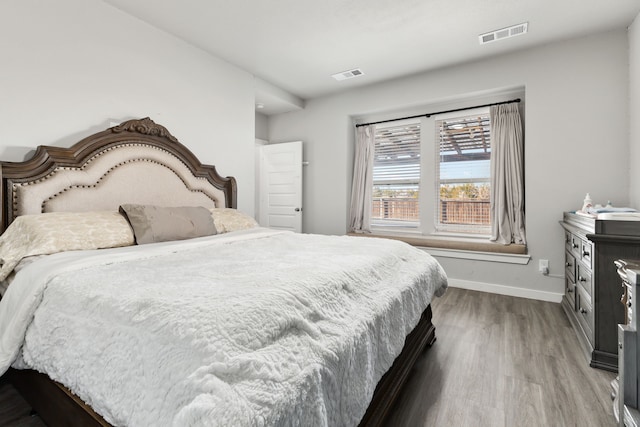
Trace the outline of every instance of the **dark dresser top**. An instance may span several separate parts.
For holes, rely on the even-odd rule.
[[[565,212],[563,215],[563,221],[566,223],[578,228],[588,234],[598,234],[613,235],[633,237],[640,237],[640,221],[626,221],[606,219],[608,220],[602,220],[581,215],[571,212]]]

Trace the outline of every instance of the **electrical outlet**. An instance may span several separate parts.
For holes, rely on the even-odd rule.
[[[545,259],[540,259],[539,262],[539,272],[540,272],[545,275],[548,275],[549,273],[549,261]]]

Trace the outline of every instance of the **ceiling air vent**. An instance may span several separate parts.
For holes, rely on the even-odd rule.
[[[500,40],[513,37],[527,33],[528,29],[528,23],[526,22],[520,24],[486,33],[479,36],[479,41],[481,45]]]
[[[361,69],[357,68],[358,69],[354,69],[334,74],[332,76],[335,80],[339,81],[348,79],[361,76],[365,74],[363,72]]]

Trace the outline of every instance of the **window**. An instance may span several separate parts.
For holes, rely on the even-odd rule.
[[[372,233],[402,240],[418,246],[435,247],[448,251],[464,251],[526,253],[524,206],[524,145],[520,98],[497,102],[498,95],[492,95],[477,107],[455,108],[451,105],[430,108],[439,112],[418,114],[400,119],[389,119],[357,124],[352,199],[352,210],[350,214],[350,229],[355,233]],[[516,245],[504,250],[505,245]]]
[[[420,221],[418,198],[419,194],[421,174],[420,155],[420,122],[416,120],[402,123],[395,122],[392,126],[377,126],[375,134],[375,140],[373,174],[372,226],[418,228]]]
[[[414,119],[377,125],[375,133],[371,224],[373,228],[429,234],[435,232],[471,235],[490,235],[490,121],[488,107],[478,110],[459,112],[438,117]]]
[[[435,229],[439,231],[484,234],[490,234],[490,121],[488,110],[486,113],[436,120],[435,126],[438,155],[436,166],[436,214]]]

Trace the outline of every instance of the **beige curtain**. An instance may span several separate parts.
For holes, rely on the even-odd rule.
[[[372,201],[374,145],[375,139],[375,125],[356,127],[355,153],[350,212],[350,223],[349,228],[351,232],[362,233],[370,232]]]
[[[523,134],[521,120],[517,103],[500,105],[492,106],[490,110],[491,130],[491,226],[492,230],[490,240],[505,244],[526,244],[524,214],[523,154]]]

